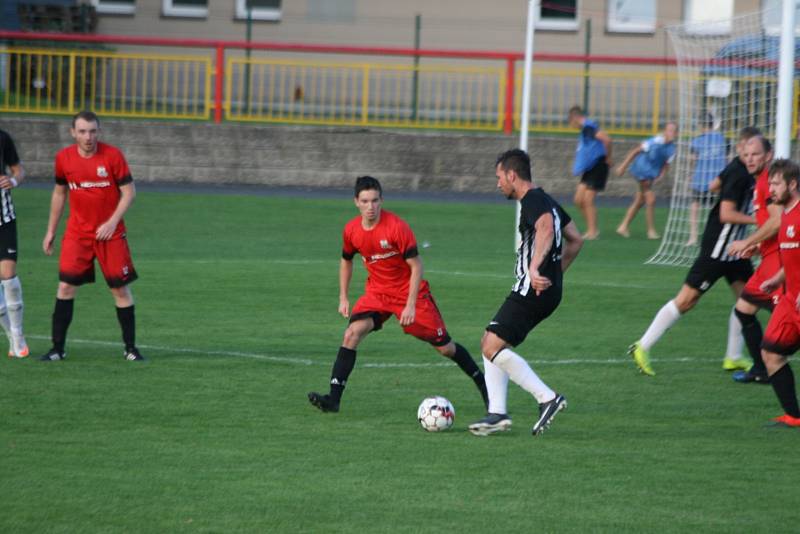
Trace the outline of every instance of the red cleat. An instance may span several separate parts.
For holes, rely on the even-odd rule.
[[[783,426],[800,428],[800,418],[792,416],[788,414],[783,415],[772,419],[775,424]]]

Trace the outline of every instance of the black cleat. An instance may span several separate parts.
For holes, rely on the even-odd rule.
[[[144,356],[140,354],[140,353],[136,347],[125,350],[123,355],[125,360],[132,361],[140,361],[145,360]]]
[[[315,392],[307,393],[309,402],[323,412],[335,413],[339,411],[339,403],[332,400],[329,395],[322,395]]]
[[[561,395],[556,393],[556,397],[550,401],[539,405],[539,418],[532,428],[532,435],[539,435],[545,431],[548,428],[556,414],[567,407],[567,400]]]
[[[63,360],[67,357],[65,351],[59,351],[52,347],[48,352],[39,358],[40,361],[58,361]]]
[[[769,378],[767,373],[755,371],[752,368],[747,371],[737,371],[733,373],[732,377],[735,382],[742,383],[750,383],[769,384]]]
[[[487,436],[493,433],[509,430],[512,424],[511,418],[506,414],[487,413],[487,415],[482,419],[474,423],[469,425],[468,429],[473,435],[480,436]]]

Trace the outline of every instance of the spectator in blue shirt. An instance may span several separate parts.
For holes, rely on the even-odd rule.
[[[648,239],[656,239],[661,238],[655,227],[654,212],[656,196],[652,185],[662,178],[674,159],[676,150],[675,144],[678,128],[677,123],[669,121],[665,126],[663,133],[648,139],[630,151],[624,160],[615,170],[617,176],[622,176],[630,166],[630,174],[638,181],[639,189],[634,198],[616,232],[625,238],[630,237],[629,226],[642,206],[646,205],[646,213],[647,235]]]
[[[572,171],[574,176],[581,176],[574,198],[574,203],[581,211],[588,226],[583,238],[587,240],[596,239],[599,235],[595,203],[596,193],[604,190],[608,175],[608,170],[611,164],[611,138],[601,130],[596,122],[586,117],[584,111],[578,106],[573,106],[568,113],[568,122],[571,127],[580,129],[577,147]]]
[[[694,170],[690,184],[692,199],[690,206],[689,239],[685,245],[692,246],[697,243],[698,235],[698,213],[701,205],[710,206],[713,202],[713,181],[727,165],[727,156],[729,148],[728,142],[720,132],[714,129],[714,121],[713,116],[708,114],[703,122],[704,131],[692,140],[690,147],[691,151],[691,158],[694,163]]]

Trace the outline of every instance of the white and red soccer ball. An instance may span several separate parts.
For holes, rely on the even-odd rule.
[[[419,406],[418,411],[418,420],[423,429],[429,432],[435,432],[447,430],[453,425],[455,415],[455,411],[449,400],[441,396],[432,396],[424,399]]]

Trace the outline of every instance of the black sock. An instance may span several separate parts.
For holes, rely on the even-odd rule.
[[[123,308],[117,307],[116,311],[118,319],[122,332],[122,338],[125,345],[125,349],[128,350],[135,348],[135,318],[134,305]]]
[[[742,326],[742,333],[749,353],[754,363],[751,373],[766,374],[766,370],[761,353],[761,343],[763,338],[763,334],[761,326],[755,315],[747,314],[735,309],[734,311]]]
[[[52,318],[52,325],[51,336],[54,349],[60,352],[64,352],[65,343],[67,331],[73,317],[74,299],[61,299],[57,298]]]
[[[456,351],[452,358],[462,371],[470,377],[478,388],[484,401],[488,406],[488,394],[486,388],[485,379],[483,374],[477,364],[466,349],[458,343],[455,343]]]
[[[800,417],[800,411],[796,394],[794,374],[788,362],[786,364],[770,377],[770,382],[780,403],[783,408],[785,413],[793,417]]]
[[[356,358],[356,351],[342,346],[340,347],[332,369],[329,395],[332,400],[338,403],[340,400],[348,378],[354,367]]]

